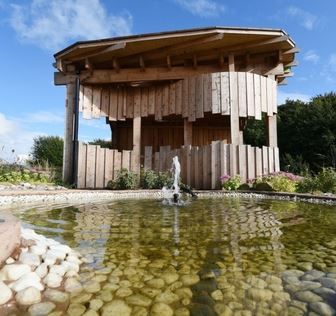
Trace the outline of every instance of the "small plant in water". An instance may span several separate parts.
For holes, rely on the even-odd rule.
[[[225,190],[230,190],[228,191],[237,190],[241,184],[241,179],[239,175],[232,177],[228,175],[224,175],[220,177],[220,179],[222,183],[222,188]]]

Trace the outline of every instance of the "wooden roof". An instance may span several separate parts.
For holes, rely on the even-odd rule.
[[[56,62],[56,69],[65,74],[74,70],[81,71],[96,69],[113,69],[117,72],[121,69],[142,69],[164,67],[181,67],[209,66],[215,63],[222,65],[227,62],[228,53],[236,56],[269,55],[281,59],[282,64],[293,66],[297,50],[294,42],[284,30],[277,29],[224,27],[210,27],[193,29],[119,37],[88,41],[77,42],[58,52],[54,55]]]

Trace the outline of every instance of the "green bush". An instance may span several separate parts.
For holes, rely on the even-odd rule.
[[[301,193],[312,193],[318,191],[318,184],[315,177],[309,176],[302,179],[302,180],[298,182],[296,188],[296,192]]]
[[[142,188],[147,189],[160,189],[164,186],[171,186],[172,184],[171,175],[167,172],[160,172],[157,174],[152,170],[143,170],[141,174],[141,184]]]
[[[233,177],[227,176],[229,175],[225,175],[219,178],[222,182],[222,188],[225,190],[230,190],[228,191],[236,190],[240,187],[241,183],[241,179],[239,175],[237,175]]]
[[[300,193],[312,193],[317,192],[332,193],[336,194],[336,172],[334,169],[330,168],[323,168],[315,177],[311,176],[306,177],[299,182],[298,182],[296,191]]]
[[[47,163],[52,166],[57,167],[61,167],[63,163],[63,139],[57,136],[39,136],[34,138],[34,142],[32,148],[32,158],[34,164],[42,164]]]
[[[137,184],[138,177],[137,174],[124,168],[119,171],[118,172],[117,178],[114,180],[109,181],[106,188],[118,190],[123,190],[132,189],[136,188]]]
[[[301,177],[287,172],[277,172],[266,176],[260,177],[254,180],[253,184],[253,188],[257,190],[264,191],[268,191],[289,192],[295,192],[296,190],[297,183],[301,180]]]

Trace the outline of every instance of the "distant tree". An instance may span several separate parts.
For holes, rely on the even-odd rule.
[[[42,164],[46,162],[50,165],[56,167],[61,167],[63,162],[63,139],[58,136],[39,136],[34,139],[32,149],[32,153],[31,151],[33,163],[40,163]]]
[[[257,147],[261,147],[267,145],[267,131],[265,121],[263,120],[248,119],[246,127],[244,130],[244,143],[247,144]]]
[[[111,150],[112,146],[112,142],[107,140],[101,139],[97,138],[99,139],[95,139],[92,141],[88,143],[92,145],[98,145],[102,147],[100,148],[110,148]]]

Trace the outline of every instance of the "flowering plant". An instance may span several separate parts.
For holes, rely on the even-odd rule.
[[[224,175],[220,177],[220,179],[222,183],[222,188],[225,190],[237,190],[241,184],[241,179],[239,175],[232,177],[228,175]]]

